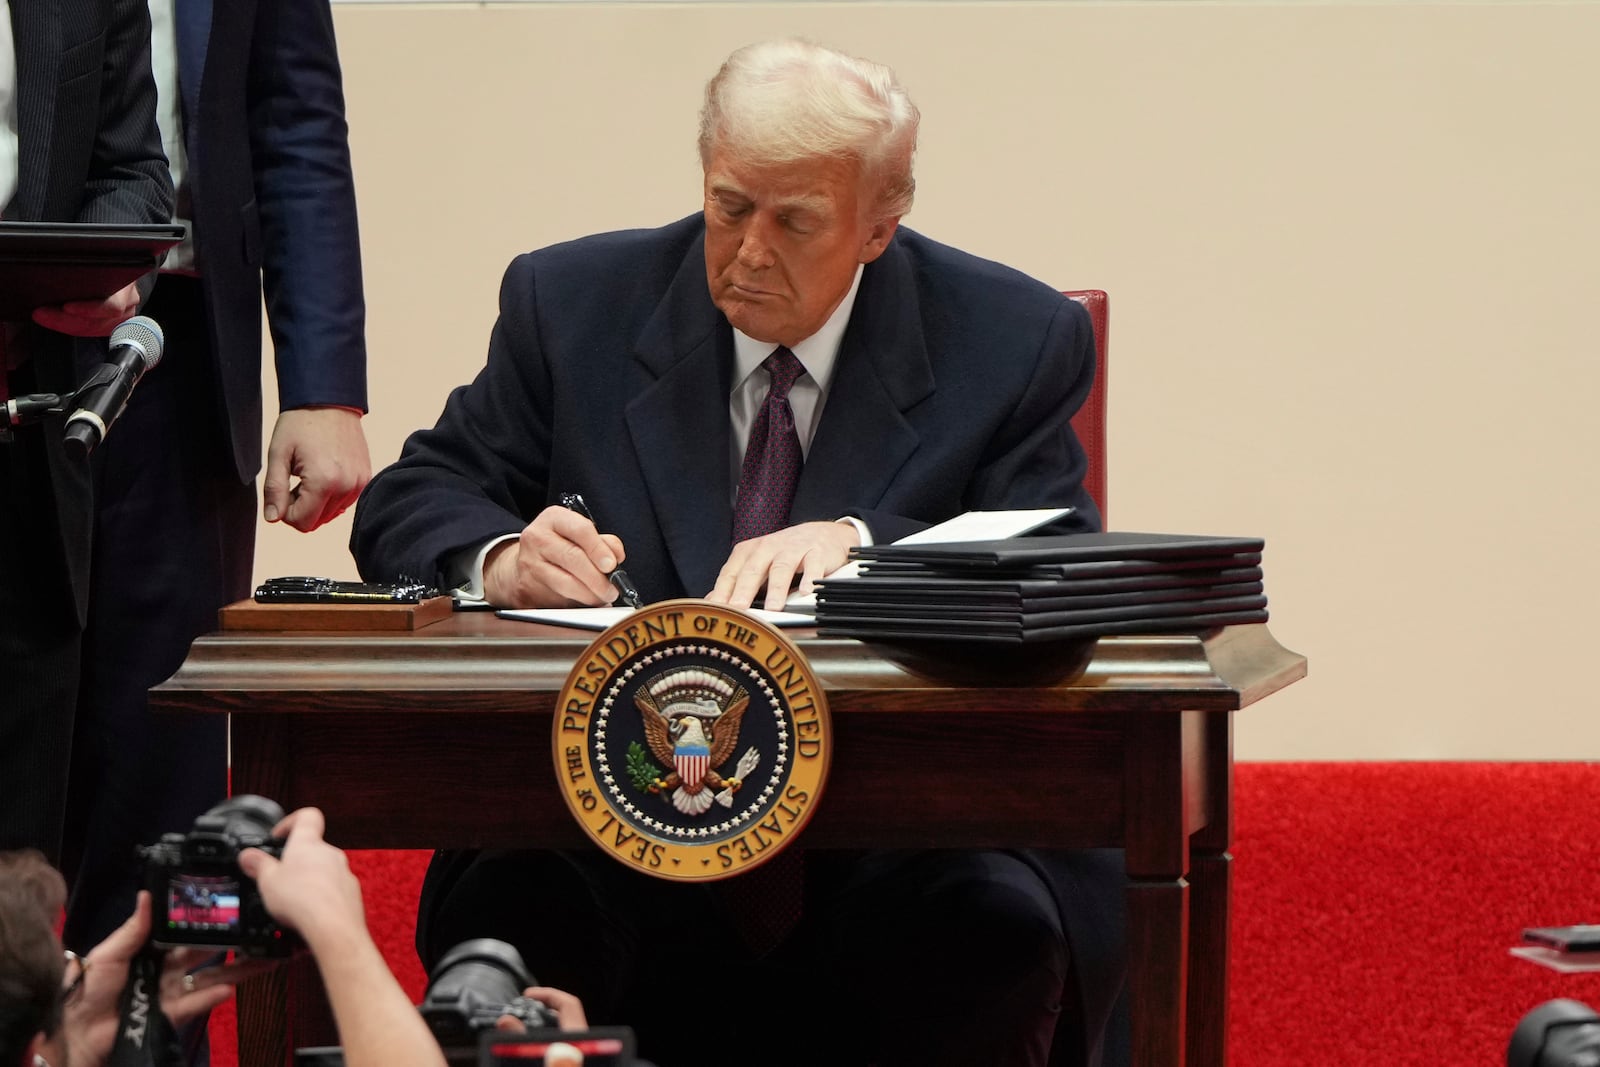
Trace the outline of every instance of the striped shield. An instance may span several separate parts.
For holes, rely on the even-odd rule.
[[[709,747],[703,743],[687,743],[679,742],[674,749],[674,766],[682,782],[685,792],[692,794],[699,790],[709,765]]]

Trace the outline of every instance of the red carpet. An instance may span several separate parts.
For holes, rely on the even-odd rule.
[[[1600,975],[1563,976],[1507,955],[1524,926],[1600,921],[1600,817],[1590,812],[1600,794],[1600,764],[1302,763],[1242,765],[1237,769],[1235,879],[1230,1031],[1232,1067],[1497,1065],[1503,1063],[1508,1034],[1526,1010],[1547,999],[1569,996],[1600,1008]],[[411,949],[412,924],[425,853],[352,853],[352,863],[366,890],[369,925],[408,993],[419,999],[425,981]],[[214,1064],[234,1067],[232,1005],[212,1019]]]

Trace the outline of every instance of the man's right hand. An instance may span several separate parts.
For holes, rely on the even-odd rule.
[[[507,541],[491,549],[484,562],[484,595],[491,604],[509,608],[530,608],[609,605],[619,593],[606,576],[626,558],[622,543],[615,535],[599,533],[588,519],[564,507],[552,505],[544,510],[522,531],[517,541]]]
[[[255,848],[240,852],[239,861],[242,871],[256,882],[267,910],[280,923],[297,931],[315,948],[321,938],[366,937],[365,917],[359,882],[349,868],[346,853],[323,840],[324,818],[319,809],[310,806],[288,814],[273,830],[274,837],[287,837],[280,859]]]
[[[524,990],[523,995],[540,1003],[555,1012],[559,1029],[570,1032],[582,1031],[588,1029],[586,1014],[580,999],[574,994],[551,987],[529,987]],[[502,1031],[523,1032],[527,1029],[519,1018],[505,1014],[497,1020],[495,1029]]]

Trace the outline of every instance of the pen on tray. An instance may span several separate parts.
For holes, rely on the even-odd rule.
[[[643,608],[643,600],[627,574],[620,566],[610,572],[607,577],[617,589],[624,604],[635,609]],[[593,524],[595,521],[581,495],[576,493],[564,493],[561,498],[562,506],[586,518]]]

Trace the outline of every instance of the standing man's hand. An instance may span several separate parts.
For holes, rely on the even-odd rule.
[[[484,562],[484,598],[494,605],[511,608],[557,607],[571,605],[597,606],[611,604],[619,594],[607,577],[626,558],[621,540],[613,534],[600,534],[590,520],[560,505],[548,506],[525,527],[516,541],[508,540],[491,548]]]
[[[847,562],[849,549],[860,545],[860,534],[850,522],[818,522],[805,523],[736,544],[707,599],[739,608],[751,607],[762,589],[766,588],[765,609],[782,611],[795,578],[799,574],[799,592],[810,592],[817,580]]]
[[[371,466],[367,445],[360,424],[361,412],[344,407],[307,407],[282,411],[277,418],[268,449],[263,498],[263,515],[267,522],[285,521],[300,532],[310,532],[343,512],[355,501],[370,478]],[[291,487],[290,477],[299,478]]]
[[[77,337],[108,337],[117,326],[138,312],[142,298],[135,282],[103,300],[71,301],[58,306],[41,307],[34,310],[32,317],[37,324],[51,330]]]

